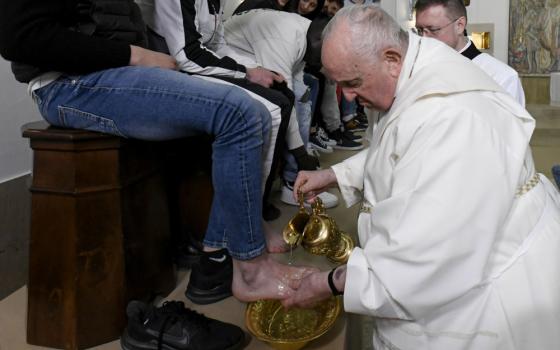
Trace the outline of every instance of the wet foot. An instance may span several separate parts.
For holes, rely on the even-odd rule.
[[[309,267],[288,266],[277,262],[266,253],[258,257],[247,261],[237,260],[233,259],[233,276],[232,291],[234,296],[240,301],[247,302],[265,299],[285,299],[291,296],[299,286],[302,278],[313,272],[319,271],[317,269]]]
[[[281,231],[276,230],[269,224],[263,221],[263,229],[266,241],[267,251],[270,253],[284,253],[289,251],[290,249],[289,245],[284,241]]]

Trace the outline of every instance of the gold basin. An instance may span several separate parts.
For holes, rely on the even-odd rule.
[[[258,339],[266,342],[274,348],[280,350],[297,350],[302,348],[310,341],[319,337],[329,330],[333,325],[341,310],[341,303],[339,298],[333,297],[319,303],[314,307],[309,309],[293,308],[285,310],[278,300],[261,300],[247,304],[245,318],[246,326],[250,333]]]

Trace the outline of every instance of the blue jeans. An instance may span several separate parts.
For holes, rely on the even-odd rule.
[[[294,81],[294,93],[296,101],[295,103],[296,115],[300,134],[305,147],[307,147],[309,139],[311,120],[312,113],[311,112],[312,101],[301,102],[300,100],[306,92],[308,88],[303,82]],[[286,162],[283,172],[283,179],[290,182],[294,182],[297,176],[298,170],[298,166],[294,156],[286,150],[284,153],[284,157]]]
[[[316,108],[319,90],[319,82],[318,78],[317,78],[311,74],[307,73],[304,73],[304,83],[309,87],[310,91],[311,110],[311,114],[312,116],[315,112],[315,108]]]
[[[557,186],[560,190],[560,165],[556,165],[552,167],[552,173]]]
[[[343,94],[341,101],[341,116],[343,121],[348,121],[355,117],[357,113],[357,104],[355,100],[349,101],[348,102]]]
[[[54,126],[92,130],[124,137],[146,140],[169,140],[200,134],[214,135],[212,175],[214,195],[208,227],[204,241],[205,246],[217,248],[226,248],[235,259],[246,260],[259,256],[265,250],[265,241],[262,229],[262,194],[261,190],[262,172],[262,145],[270,130],[270,116],[266,108],[238,88],[209,82],[183,73],[156,68],[134,67],[122,67],[80,76],[63,76],[46,86],[34,91],[34,98],[44,119]],[[184,150],[191,153],[197,150]]]

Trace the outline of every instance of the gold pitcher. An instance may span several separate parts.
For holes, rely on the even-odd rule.
[[[303,194],[298,195],[300,207],[298,213],[291,219],[283,231],[283,236],[286,243],[294,247],[301,243],[304,249],[312,254],[319,255],[324,255],[331,261],[338,264],[346,263],[354,246],[352,238],[347,234],[339,230],[333,218],[326,214],[326,211],[320,198],[318,196],[312,206],[312,215],[308,213],[303,204]]]
[[[295,216],[291,219],[283,230],[283,238],[286,243],[292,247],[297,247],[301,242],[305,226],[309,220],[310,216],[304,206],[303,193],[300,192],[298,196],[299,205],[299,209]]]

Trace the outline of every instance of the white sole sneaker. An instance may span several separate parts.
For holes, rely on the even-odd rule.
[[[337,196],[331,193],[327,192],[323,192],[317,197],[321,198],[324,207],[327,209],[337,206],[339,201]],[[281,201],[287,204],[295,206],[299,206],[299,203],[294,200],[293,195],[293,190],[284,184],[282,187]],[[306,200],[304,203],[305,207],[309,208],[312,206]]]
[[[333,152],[333,148],[330,146],[329,146],[326,148],[324,148],[314,144],[313,142],[309,142],[309,147],[319,152],[324,153],[331,153]]]
[[[322,141],[329,146],[331,146],[331,147],[335,145],[336,145],[337,142],[336,141],[329,138],[327,139],[322,138]]]

